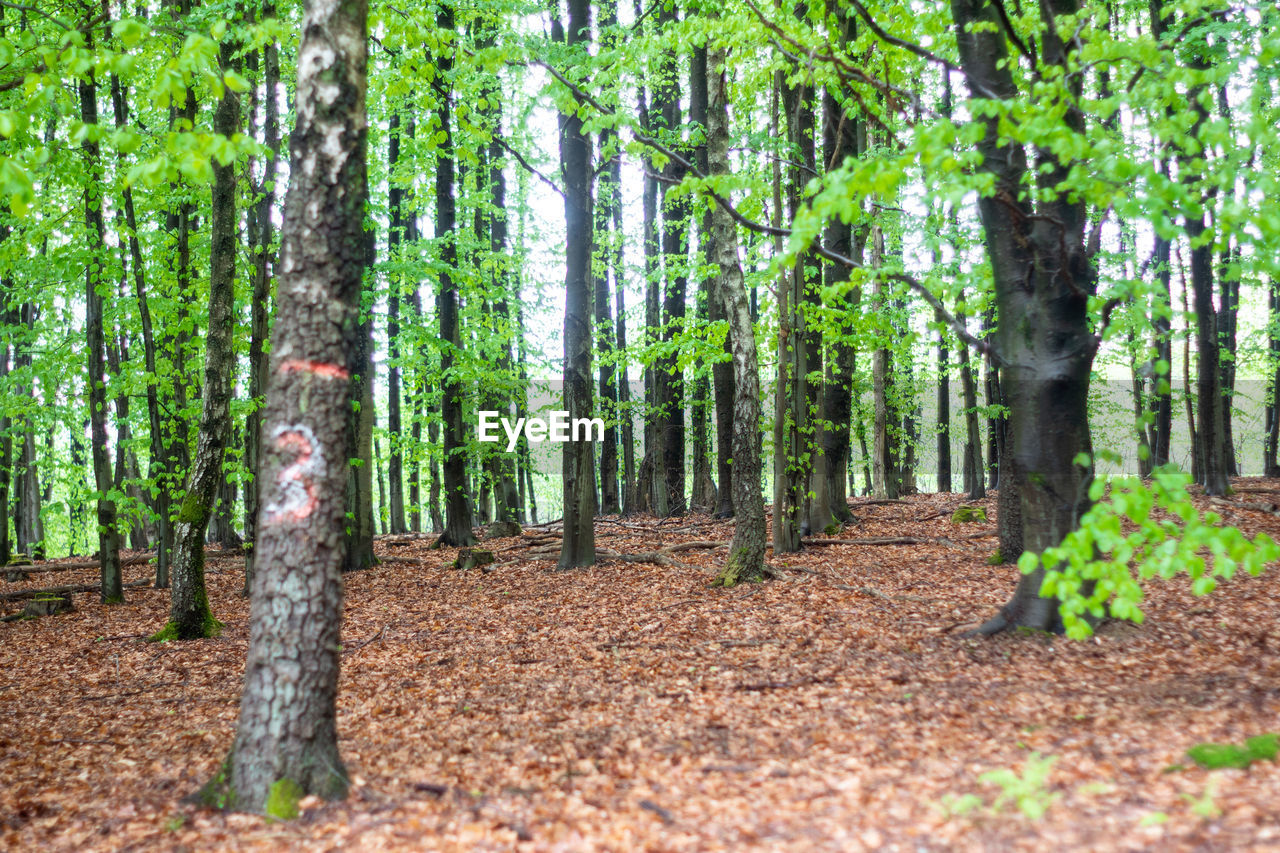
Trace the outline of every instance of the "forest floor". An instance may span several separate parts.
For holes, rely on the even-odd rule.
[[[960,495],[924,495],[888,505],[856,500],[843,538],[912,537],[928,541],[904,545],[826,545],[772,560],[780,579],[725,591],[708,586],[724,550],[672,551],[673,566],[609,559],[588,570],[554,573],[554,554],[529,553],[550,541],[545,527],[491,543],[498,559],[489,572],[452,570],[453,550],[427,551],[430,539],[382,538],[377,568],[348,576],[338,717],[340,748],[354,786],[346,802],[304,802],[300,818],[283,823],[197,808],[180,802],[213,774],[232,740],[249,633],[240,556],[209,558],[210,599],[226,630],[214,640],[156,645],[142,639],[165,624],[168,592],[129,588],[124,606],[102,607],[95,593],[77,595],[74,613],[0,624],[0,846],[36,850],[766,850],[1280,849],[1280,765],[1262,760],[1247,770],[1199,770],[1184,753],[1201,741],[1235,742],[1280,728],[1280,572],[1235,578],[1204,599],[1192,597],[1187,580],[1147,583],[1144,625],[1108,623],[1088,642],[1035,634],[971,640],[960,635],[1008,600],[1017,570],[986,565],[996,543],[993,523],[952,524]],[[600,520],[597,546],[632,555],[680,542],[729,539],[732,524],[692,515],[681,520]],[[1280,481],[1245,480],[1224,513],[1231,523],[1280,538]],[[0,591],[96,580],[96,570],[83,568],[0,585]],[[126,581],[146,576],[146,567],[126,568]],[[981,775],[1011,770],[1003,785]]]

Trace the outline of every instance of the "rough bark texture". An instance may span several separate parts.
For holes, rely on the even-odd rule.
[[[270,795],[343,797],[349,784],[337,750],[336,709],[345,535],[344,503],[351,375],[361,368],[359,303],[367,248],[363,226],[366,186],[365,66],[367,8],[363,0],[323,3],[307,0],[298,62],[297,125],[291,137],[290,185],[286,199],[276,326],[265,416],[258,557],[252,597],[250,641],[237,735],[227,764],[205,790],[206,799],[246,811],[264,812]]]
[[[591,143],[577,114],[561,115],[559,141],[561,170],[565,188],[566,246],[566,302],[564,328],[563,404],[570,421],[592,417],[592,278],[591,274],[592,232]],[[562,444],[562,477],[564,500],[564,530],[558,568],[569,569],[595,563],[594,518],[596,507],[596,487],[593,448],[589,441],[570,441]],[[590,37],[590,4],[584,0],[568,0],[567,34],[554,24],[553,35],[585,53]]]
[[[202,409],[195,456],[185,487],[185,495],[174,528],[170,622],[153,639],[194,639],[212,636],[221,628],[210,612],[205,584],[204,565],[204,537],[222,478],[222,462],[231,437],[230,406],[235,357],[233,344],[236,237],[235,177],[234,164],[222,165],[214,161],[210,258],[211,262]],[[239,96],[227,88],[214,116],[214,131],[230,138],[239,124]],[[223,64],[230,60],[230,47],[223,44]]]
[[[102,268],[101,264],[89,264],[85,270],[88,368],[87,381],[91,428],[92,461],[97,499],[98,544],[100,552],[102,603],[123,602],[122,570],[120,564],[116,505],[108,495],[114,485],[107,443],[107,399],[105,383],[105,342]],[[104,225],[102,208],[100,147],[95,139],[82,142],[88,176],[83,193],[85,227],[94,255],[100,257],[104,250]],[[98,121],[96,85],[92,74],[78,84],[82,121],[89,126]],[[19,479],[25,491],[30,489],[34,476]],[[35,458],[24,453],[24,467],[29,469]],[[34,557],[23,543],[19,524],[19,548]],[[28,431],[25,444],[30,444],[33,438]],[[30,501],[33,496],[21,495],[24,500]]]
[[[728,212],[717,204],[710,209],[711,249],[719,274],[715,282],[718,301],[724,305],[730,326],[729,338],[733,356],[734,390],[732,445],[735,528],[728,559],[715,582],[723,586],[763,580],[767,528],[761,489],[760,406],[758,359],[753,327],[739,259],[736,227]],[[727,175],[729,145],[725,51],[719,47],[708,51],[709,100],[707,125],[708,141],[708,168],[711,175]]]

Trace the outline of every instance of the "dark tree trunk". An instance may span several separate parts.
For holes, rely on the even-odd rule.
[[[352,423],[347,446],[348,475],[346,501],[348,522],[344,572],[362,571],[375,565],[374,542],[372,457],[372,436],[377,414],[372,390],[375,382],[373,355],[373,316],[363,316],[358,344],[359,370],[350,377],[351,403],[348,413]],[[371,231],[366,231],[366,269],[372,270],[375,262],[375,234]],[[372,281],[366,281],[366,288],[370,287]]]
[[[1022,146],[1002,140],[994,117],[983,120],[984,136],[979,145],[983,169],[995,179],[995,193],[979,199],[979,208],[992,268],[998,318],[996,345],[1004,363],[1004,397],[1010,410],[1007,455],[1010,462],[1001,473],[1001,492],[1013,488],[1018,497],[1022,544],[1035,553],[1060,543],[1087,508],[1092,467],[1077,464],[1077,456],[1091,451],[1087,406],[1088,388],[1096,346],[1087,311],[1088,295],[1096,290],[1096,273],[1084,246],[1084,204],[1061,196],[1032,207],[1025,192],[1029,166]],[[996,9],[984,0],[952,0],[961,63],[975,97],[1013,98],[1017,93],[1004,34]],[[1039,597],[1044,570],[1023,575],[1011,601],[979,630],[984,634],[1017,627],[1047,630],[1062,629],[1056,599]],[[1049,24],[1040,49],[1044,64],[1066,67],[1071,49],[1058,38],[1052,15],[1076,12],[1075,0],[1055,0],[1040,7]],[[1041,151],[1037,179],[1045,189],[1059,186],[1073,164]],[[1065,130],[1084,133],[1084,116],[1070,105],[1063,118]]]
[[[719,274],[715,280],[717,300],[725,306],[730,326],[729,338],[733,356],[734,383],[733,432],[733,501],[736,512],[734,533],[727,562],[715,582],[724,586],[763,580],[767,529],[761,485],[760,397],[758,359],[751,317],[739,259],[736,227],[728,212],[717,204],[710,209],[711,249]],[[708,149],[708,169],[711,175],[728,175],[728,100],[724,49],[712,47],[707,58],[710,81],[707,123]]]
[[[938,350],[937,428],[937,492],[949,494],[952,490],[952,468],[950,427],[951,415],[949,350],[947,340],[947,330],[939,331]]]
[[[166,436],[172,435],[174,430],[170,417],[165,415],[158,386],[157,344],[151,317],[135,207],[132,189],[126,185],[123,190],[124,214],[127,227],[130,259],[143,343],[144,364],[149,377],[146,388],[148,419],[150,430],[150,461],[149,478],[156,487],[152,507],[157,517],[156,566],[155,587],[168,588],[172,540],[171,519],[171,483],[168,475],[170,458],[170,443]],[[113,74],[111,84],[114,117],[117,129],[126,127],[128,112],[125,92],[117,76]]]
[[[560,164],[565,187],[566,247],[566,302],[564,328],[563,402],[570,422],[592,417],[592,288],[591,267],[592,245],[592,170],[591,143],[576,112],[560,116]],[[594,527],[596,488],[593,449],[589,441],[572,441],[562,444],[562,468],[564,519],[562,546],[558,565],[561,570],[591,565],[595,562]],[[558,18],[553,21],[553,38],[564,41],[573,52],[585,56],[590,43],[590,4],[584,0],[568,0],[567,33],[561,29]]]
[[[92,455],[97,504],[97,518],[102,603],[118,603],[124,601],[116,505],[110,494],[114,484],[107,435],[107,404],[105,364],[104,292],[106,288],[102,278],[102,264],[86,265],[86,321],[88,364],[87,385],[92,437]],[[81,143],[87,174],[83,196],[86,233],[93,257],[103,257],[105,249],[101,188],[101,163],[99,143],[94,139],[87,139]],[[93,127],[98,121],[96,84],[92,72],[78,86],[82,122]],[[33,476],[22,481],[28,491]],[[34,495],[22,495],[27,500],[38,499],[38,492]],[[19,525],[19,549],[24,548]],[[24,443],[31,443],[31,433],[27,432]]]
[[[222,165],[215,161],[211,221],[209,312],[201,416],[195,457],[185,485],[185,494],[174,529],[170,621],[153,639],[196,639],[214,636],[222,626],[212,617],[207,597],[204,568],[204,536],[223,476],[222,465],[225,451],[231,440],[230,406],[235,357],[233,344],[236,237],[235,177],[234,164]],[[239,126],[239,96],[228,87],[214,115],[214,131],[226,137],[232,136]],[[231,47],[224,41],[221,60],[224,68],[230,63]]]
[[[600,204],[595,207],[595,232],[601,239],[603,256],[594,279],[594,313],[596,345],[600,353],[599,378],[599,398],[601,402],[601,414],[605,419],[605,429],[600,448],[600,510],[602,514],[617,514],[621,511],[618,478],[618,390],[616,385],[615,368],[611,355],[613,348],[613,324],[609,277],[610,265],[608,256],[611,244],[622,239],[620,231],[609,235],[609,228],[614,219],[614,206],[618,194],[608,178],[600,182],[598,189]],[[601,154],[606,157],[616,138],[612,131],[606,129],[600,133]],[[622,287],[621,282],[615,279],[615,287]],[[602,28],[607,22],[602,20]]]
[[[393,272],[389,276],[387,301],[388,375],[388,425],[389,455],[387,469],[390,493],[387,508],[391,534],[406,533],[403,478],[403,430],[401,406],[401,373],[400,312],[403,299],[403,280],[400,274]],[[391,115],[388,154],[390,225],[388,233],[388,254],[393,264],[400,261],[400,246],[405,234],[404,191],[399,182],[398,168],[401,143],[400,116],[398,112]]]
[[[504,258],[508,250],[508,228],[505,210],[506,206],[505,187],[501,147],[495,136],[489,147],[489,175],[491,198],[495,213],[490,225],[490,250],[495,258]],[[496,521],[522,523],[522,504],[516,479],[516,459],[510,454],[504,453],[496,456],[493,471]],[[508,296],[511,286],[511,273],[503,262],[496,261],[498,273],[494,284],[495,310],[503,330],[504,337],[498,359],[498,368],[503,376],[510,376],[513,372],[511,331],[512,327]],[[493,117],[495,124],[494,134],[500,133],[500,112],[495,110]],[[503,405],[504,411],[509,413],[514,407],[508,402]]]
[[[307,793],[335,800],[345,795],[348,780],[337,750],[336,713],[344,554],[346,458],[350,429],[351,375],[362,369],[360,303],[367,249],[364,228],[366,179],[365,52],[367,7],[360,0],[328,5],[307,1],[304,13],[299,63],[297,125],[291,137],[290,187],[286,198],[278,308],[266,405],[257,570],[254,577],[249,647],[237,734],[227,764],[205,790],[206,801],[222,801],[239,810],[263,813],[273,790],[292,799]]]
[[[827,361],[823,393],[822,419],[827,425],[823,432],[823,454],[825,461],[828,498],[833,520],[842,524],[853,519],[847,503],[851,455],[851,423],[856,355],[853,321],[860,309],[861,288],[849,286],[844,301],[847,310],[842,317]],[[865,124],[858,116],[843,109],[828,90],[824,95],[823,158],[828,171],[837,169],[849,159],[860,155],[865,147]],[[837,219],[828,224],[824,240],[828,248],[861,263],[866,242],[861,229],[856,237],[851,226]],[[847,280],[847,271],[840,265],[828,262],[823,269],[825,287],[830,290]]]
[[[12,555],[9,524],[10,470],[12,451],[12,441],[10,433],[11,419],[6,415],[0,417],[0,566],[7,565]],[[10,347],[7,336],[0,340],[0,385],[6,380],[9,372]],[[12,314],[5,300],[0,299],[0,327],[7,328],[12,325]],[[0,285],[6,293],[12,292],[12,280],[6,277],[0,280]],[[74,507],[78,504],[72,503],[72,552],[76,538]],[[1,225],[0,230],[0,241],[9,239],[10,233],[7,225]],[[75,445],[73,441],[73,454]]]
[[[255,405],[245,421],[245,465],[251,476],[244,490],[244,521],[246,552],[245,595],[251,591],[255,563],[262,455],[262,407],[266,388],[268,365],[266,347],[271,325],[272,272],[277,264],[271,248],[274,227],[272,217],[275,204],[275,185],[281,144],[279,106],[276,94],[280,76],[278,48],[273,41],[262,47],[264,83],[263,143],[271,152],[265,159],[262,182],[256,189],[257,200],[250,214],[250,243],[253,248],[252,299],[250,313],[249,394]],[[263,5],[262,14],[265,19],[274,14],[274,5],[269,2]]]
[[[634,509],[650,511],[664,518],[668,511],[667,493],[655,471],[663,456],[663,435],[660,397],[663,392],[657,362],[652,361],[646,365],[644,373],[645,404],[644,415],[644,452],[637,487],[638,502]],[[661,272],[659,264],[660,251],[657,222],[658,182],[652,174],[655,168],[651,162],[644,171],[642,192],[643,254],[645,277],[645,343],[652,344],[661,336]],[[642,78],[638,90],[638,114],[641,127],[647,133],[654,133],[652,114],[647,102]],[[640,1],[636,0],[636,17],[644,15]]]
[[[445,506],[445,526],[440,541],[442,545],[462,547],[474,544],[472,505],[466,482],[466,439],[463,406],[464,389],[455,369],[455,353],[461,346],[458,287],[453,276],[457,261],[454,179],[455,170],[450,98],[440,98],[437,114],[439,133],[443,133],[436,173],[436,237],[440,244],[440,292],[438,306],[440,333],[443,344],[441,351],[442,407],[444,432],[443,471]],[[453,6],[443,5],[437,16],[437,28],[452,33],[455,28]],[[437,57],[437,71],[447,86],[452,74],[453,60],[447,52]]]
[[[1263,467],[1264,477],[1280,477],[1280,387],[1280,278],[1272,277],[1268,289],[1268,300],[1269,306],[1268,347],[1271,359],[1270,386],[1267,399],[1266,411]]]
[[[688,274],[690,204],[686,196],[668,198],[668,189],[683,179],[685,171],[672,159],[665,165],[661,189],[663,282],[662,297],[663,341],[670,344],[684,328]],[[685,440],[685,392],[683,374],[674,351],[669,355],[658,358],[655,365],[657,390],[658,422],[662,454],[660,459],[656,459],[666,497],[665,516],[678,516],[686,513]],[[669,134],[677,134],[682,122],[679,77],[674,51],[667,50],[662,56],[659,80],[655,87],[654,103],[662,130]],[[661,7],[658,17],[659,28],[669,28],[677,19],[675,3]]]

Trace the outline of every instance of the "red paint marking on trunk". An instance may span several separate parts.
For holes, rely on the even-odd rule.
[[[280,425],[273,432],[274,443],[277,450],[294,452],[296,456],[293,462],[281,468],[276,477],[276,491],[272,501],[265,507],[267,523],[294,522],[307,518],[315,509],[318,504],[318,490],[313,478],[323,473],[324,463],[314,435],[306,425]]]
[[[347,370],[339,365],[311,360],[301,360],[296,359],[283,362],[280,367],[281,372],[287,373],[297,371],[310,373],[324,378],[337,379],[347,379],[351,376]]]

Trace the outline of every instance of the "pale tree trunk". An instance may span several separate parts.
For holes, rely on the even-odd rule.
[[[344,554],[346,464],[352,374],[361,369],[359,301],[367,252],[363,221],[367,187],[365,85],[367,7],[359,0],[333,4],[308,1],[305,6],[298,66],[297,123],[291,139],[290,185],[286,199],[277,316],[265,413],[258,554],[252,597],[249,647],[237,734],[227,764],[202,793],[204,801],[262,814],[270,799],[292,805],[305,793],[332,799],[343,797],[349,783],[337,750],[336,713]]]
[[[729,320],[734,376],[733,432],[732,436],[735,527],[727,562],[715,582],[724,586],[763,580],[767,529],[761,486],[760,396],[758,359],[751,316],[739,259],[736,227],[729,213],[716,203],[710,209],[711,249],[719,274],[715,281],[718,299],[724,306]],[[709,99],[707,125],[708,145],[708,169],[711,175],[727,175],[729,142],[725,53],[724,48],[711,48],[708,52]]]
[[[566,247],[566,301],[564,329],[563,395],[570,422],[592,417],[592,288],[591,267],[592,245],[592,171],[591,142],[576,111],[560,117],[560,164],[565,187]],[[596,494],[594,455],[590,441],[572,441],[562,444],[562,479],[564,494],[564,521],[562,545],[558,566],[561,570],[591,565],[595,562],[594,525]],[[567,34],[556,17],[553,21],[553,38],[585,56],[590,42],[590,4],[584,0],[568,0]]]
[[[230,406],[235,353],[233,345],[236,236],[235,177],[234,164],[222,165],[215,161],[212,200],[210,295],[201,417],[195,457],[185,485],[185,494],[174,529],[170,622],[153,640],[186,640],[214,636],[222,626],[212,616],[207,598],[204,568],[204,536],[222,479],[222,462],[231,437]],[[228,87],[215,112],[214,131],[229,138],[239,125],[239,96]],[[229,63],[232,48],[224,42],[221,59],[224,67]]]

